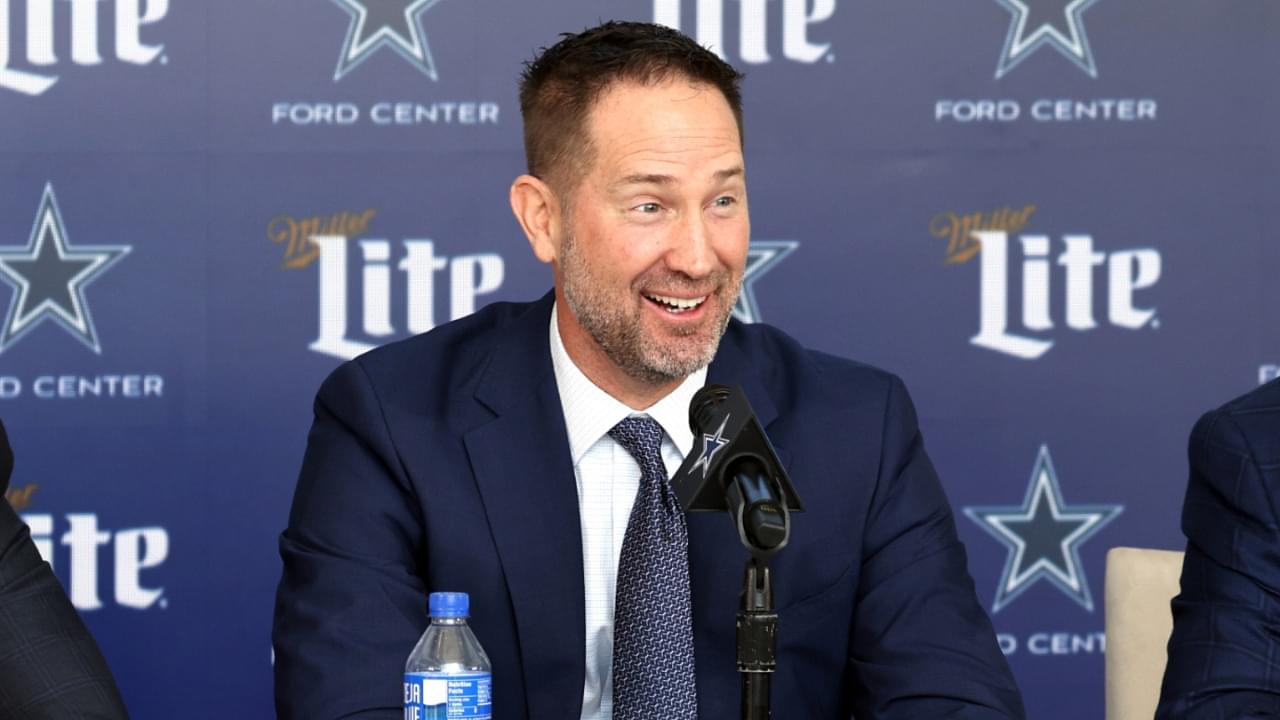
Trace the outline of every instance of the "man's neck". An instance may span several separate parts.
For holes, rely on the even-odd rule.
[[[634,411],[643,411],[653,405],[676,389],[686,379],[682,377],[655,384],[634,378],[615,365],[600,346],[567,315],[571,311],[561,297],[556,304],[557,326],[564,348],[573,364],[596,386]]]

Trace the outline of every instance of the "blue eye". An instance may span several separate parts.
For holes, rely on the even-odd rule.
[[[659,212],[661,208],[659,204],[655,203],[644,203],[633,208],[644,214],[653,214]]]
[[[718,198],[714,202],[715,207],[726,208],[736,204],[737,200],[736,198],[729,196],[723,196]]]

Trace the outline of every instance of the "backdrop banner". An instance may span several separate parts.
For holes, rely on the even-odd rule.
[[[1280,373],[1280,338],[1270,312],[1280,306],[1280,247],[1274,239],[1280,117],[1280,4],[1259,0],[1171,3],[1158,0],[564,0],[303,0],[190,2],[11,0],[0,7],[0,409],[18,461],[9,496],[98,639],[136,718],[271,718],[271,621],[283,530],[319,382],[342,361],[500,301],[536,299],[552,284],[509,213],[506,188],[524,168],[516,84],[523,62],[565,33],[611,18],[664,22],[691,34],[745,72],[746,149],[754,235],[738,318],[777,325],[812,347],[880,366],[904,377],[919,410],[927,448],[949,493],[974,580],[1035,719],[1102,717],[1104,553],[1117,544],[1182,549],[1179,515],[1187,478],[1186,437],[1199,414]],[[804,484],[852,479],[793,477],[802,496]]]

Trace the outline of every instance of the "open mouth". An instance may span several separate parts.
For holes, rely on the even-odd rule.
[[[705,295],[697,298],[680,298],[648,293],[644,293],[643,296],[666,311],[671,314],[683,314],[698,309],[709,297]]]

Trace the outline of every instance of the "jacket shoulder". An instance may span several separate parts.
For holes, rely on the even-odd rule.
[[[351,387],[363,387],[377,395],[379,403],[394,406],[416,407],[425,411],[447,405],[462,392],[469,397],[495,353],[495,349],[517,325],[524,327],[533,320],[528,314],[538,312],[542,303],[495,302],[468,316],[445,324],[424,333],[375,348],[337,367],[322,384],[320,394],[351,392]]]
[[[1280,413],[1280,378],[1277,378],[1254,389],[1224,404],[1219,410],[1235,415],[1262,412]]]
[[[1239,455],[1251,456],[1261,466],[1280,465],[1280,378],[1269,382],[1201,416],[1192,433],[1192,452],[1196,451],[1198,443],[1207,443],[1219,450],[1223,450]]]
[[[743,325],[735,323],[730,327],[738,333],[737,343],[756,359],[757,365],[763,369],[763,377],[780,409],[784,411],[791,409],[808,413],[819,411],[845,412],[861,408],[882,413],[890,398],[907,399],[905,385],[897,375],[875,366],[807,347],[778,328],[763,324]]]

